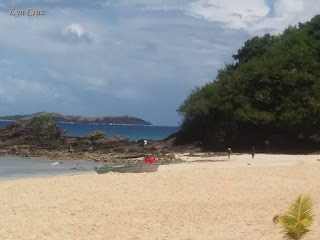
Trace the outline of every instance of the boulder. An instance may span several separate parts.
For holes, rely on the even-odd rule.
[[[0,128],[0,141],[8,145],[14,145],[12,144],[23,145],[37,145],[55,148],[60,145],[65,141],[68,136],[68,134],[64,131],[59,130],[54,121],[48,116],[43,115],[34,117],[31,121],[21,121],[15,122],[8,126],[4,128]]]

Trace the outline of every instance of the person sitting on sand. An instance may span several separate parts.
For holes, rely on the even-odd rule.
[[[228,159],[230,159],[231,151],[232,153],[230,146],[227,151],[228,157]]]
[[[155,157],[152,155],[150,158],[150,163],[153,164],[155,163]]]
[[[150,159],[149,156],[146,156],[144,162],[145,164],[149,164],[150,163]]]

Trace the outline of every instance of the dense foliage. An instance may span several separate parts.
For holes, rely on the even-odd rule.
[[[214,146],[226,146],[230,144],[255,145],[262,144],[267,139],[280,144],[284,142],[320,142],[320,14],[309,22],[301,23],[297,26],[287,28],[281,35],[273,36],[267,34],[262,37],[255,37],[247,41],[234,57],[235,63],[226,65],[224,69],[220,70],[215,80],[201,88],[194,90],[178,110],[184,117],[181,129],[180,138],[183,142],[194,141],[201,141]]]

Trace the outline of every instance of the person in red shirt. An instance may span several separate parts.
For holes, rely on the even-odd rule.
[[[147,157],[145,157],[144,163],[148,163],[146,164],[150,163],[150,159],[148,155]]]
[[[150,163],[153,164],[155,163],[155,158],[156,157],[152,156],[150,158]]]

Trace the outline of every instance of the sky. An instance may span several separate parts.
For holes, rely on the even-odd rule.
[[[266,33],[278,34],[288,26],[309,20],[315,15],[320,13],[320,0],[314,0],[183,0],[4,0],[0,0],[0,116],[45,111],[73,115],[94,116],[111,115],[115,116],[130,115],[149,121],[155,125],[165,125],[178,126],[182,118],[176,111],[192,90],[214,80],[218,70],[232,60],[232,55],[249,39],[257,35],[261,36]],[[26,16],[26,11],[30,8],[37,10],[44,10],[45,15]],[[25,11],[25,15],[15,16],[9,14],[12,8]]]

